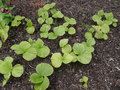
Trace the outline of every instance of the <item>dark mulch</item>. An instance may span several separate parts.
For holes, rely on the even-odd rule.
[[[102,9],[107,12],[113,12],[115,16],[119,21],[120,19],[120,1],[118,0],[12,0],[12,2],[16,7],[13,11],[14,16],[15,15],[22,15],[27,17],[28,18],[32,19],[33,22],[36,27],[36,31],[34,35],[28,35],[25,30],[25,25],[21,25],[20,27],[12,28],[11,29],[9,33],[9,38],[0,50],[0,59],[4,59],[7,56],[12,56],[14,59],[15,57],[14,64],[19,63],[25,66],[25,71],[24,75],[20,78],[11,78],[5,87],[0,87],[0,90],[33,90],[33,86],[32,85],[28,80],[31,73],[35,72],[35,66],[41,62],[45,62],[49,63],[51,55],[50,55],[45,59],[37,58],[34,60],[30,62],[25,61],[21,56],[22,55],[16,55],[10,48],[12,45],[24,40],[28,40],[29,37],[35,39],[39,38],[39,27],[40,27],[37,22],[37,9],[41,7],[46,3],[56,2],[57,3],[56,8],[63,12],[66,16],[72,17],[76,19],[77,20],[77,24],[75,27],[78,33],[72,36],[66,35],[64,37],[60,37],[56,40],[53,40],[43,39],[46,45],[50,47],[51,51],[51,53],[55,52],[60,51],[58,44],[58,41],[63,38],[69,38],[69,43],[72,45],[77,42],[82,42],[84,39],[84,34],[87,30],[82,29],[81,26],[84,25],[92,25],[93,23],[91,19],[91,16],[95,14],[97,11]],[[82,85],[83,84],[79,83],[79,79],[84,75],[89,77],[90,78],[89,82],[89,86],[88,90],[120,90],[120,47],[117,46],[118,43],[120,43],[120,21],[117,28],[110,27],[112,32],[109,34],[109,38],[107,41],[101,40],[97,40],[97,44],[95,46],[95,52],[93,53],[93,57],[92,62],[88,65],[83,65],[77,62],[78,63],[73,63],[66,65],[62,65],[62,67],[58,69],[57,70],[56,68],[54,73],[50,78],[50,83],[51,81],[50,87],[46,90],[85,90]],[[0,83],[2,83],[3,78],[1,74],[0,77]]]

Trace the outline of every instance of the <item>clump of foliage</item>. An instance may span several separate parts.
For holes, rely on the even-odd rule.
[[[34,84],[35,84],[34,87],[35,90],[46,90],[49,86],[50,82],[48,78],[48,76],[52,75],[54,71],[53,67],[50,65],[46,63],[40,63],[42,64],[38,64],[36,67],[36,73],[33,73],[30,77],[30,82]]]
[[[97,12],[99,13],[98,14],[93,16],[93,18],[92,16],[93,21],[97,23],[97,25],[95,25],[91,26],[95,29],[95,38],[100,39],[108,40],[106,39],[108,39],[108,35],[107,35],[110,31],[110,26],[112,25],[114,27],[118,26],[117,25],[118,20],[115,18],[114,19],[113,13],[106,13],[102,10],[101,10]]]
[[[16,26],[18,26],[23,22],[21,21],[25,19],[27,28],[26,29],[27,33],[32,34],[33,34],[35,30],[35,26],[34,28],[32,21],[30,19],[23,17],[25,16],[20,16],[19,15],[15,16],[14,20],[13,20],[11,25],[15,27]]]
[[[15,7],[9,7],[7,4],[9,1],[10,0],[5,0],[5,2],[6,4],[3,4],[2,0],[0,0],[0,38],[1,38],[0,42],[0,46],[2,46],[2,42],[5,42],[8,37],[9,27],[10,26],[8,24],[13,21],[11,20],[14,18],[11,13],[11,10]]]
[[[36,58],[36,56],[38,56],[42,58],[44,58],[48,56],[50,52],[50,49],[46,46],[45,46],[43,41],[41,39],[35,40],[37,41],[30,39],[29,39],[28,43],[27,41],[23,41],[19,44],[16,44],[11,47],[11,49],[15,51],[16,54],[22,54],[23,58],[28,61],[30,61]]]
[[[41,31],[40,35],[42,38],[55,39],[59,36],[63,36],[66,32],[71,35],[76,33],[76,31],[74,27],[71,26],[76,24],[76,20],[74,18],[70,18],[63,15],[62,12],[61,12],[58,10],[54,8],[53,7],[57,4],[53,3],[51,4],[46,4],[42,9],[41,7],[38,11],[38,17],[39,15],[38,22],[39,24],[43,24],[42,25],[40,29],[40,33]],[[58,19],[62,19],[61,20],[64,18],[64,23],[62,24],[58,22]]]
[[[26,18],[25,21],[27,22],[27,26],[26,30],[29,34],[33,34],[35,30],[35,26],[34,28],[33,24],[31,20]]]
[[[71,45],[68,44],[68,39],[64,39],[60,40],[59,45],[60,46],[62,50],[62,54],[60,53],[54,53],[51,58],[51,62],[52,64],[55,68],[59,68],[62,64],[62,63],[67,64],[72,62],[76,62],[78,61],[83,64],[89,64],[92,58],[92,53],[94,50],[93,45],[95,45],[95,40],[92,36],[92,33],[90,32],[86,32],[88,33],[85,33],[86,42],[79,43],[75,43],[72,48]]]
[[[2,84],[2,86],[5,86],[8,81],[9,80],[11,76],[16,77],[21,77],[22,73],[23,75],[24,70],[23,66],[19,64],[13,65],[15,66],[12,65],[13,59],[12,57],[6,57],[3,62],[3,60],[0,60],[0,74],[3,74],[4,76],[4,80]]]
[[[18,26],[21,24],[21,20],[25,19],[25,17],[23,16],[17,15],[16,17],[15,15],[13,22],[12,20],[11,26],[15,26],[13,27]]]
[[[85,76],[84,76],[78,81],[84,83],[84,85],[83,83],[84,88],[88,88],[88,82],[89,78]]]

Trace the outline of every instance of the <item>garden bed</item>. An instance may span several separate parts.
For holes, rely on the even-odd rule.
[[[119,20],[120,20],[120,1],[118,0],[12,0],[12,4],[16,6],[12,13],[15,15],[19,15],[24,16],[32,20],[37,29],[33,35],[29,35],[25,30],[25,26],[23,25],[13,28],[10,29],[9,36],[7,40],[3,45],[3,46],[0,50],[0,59],[3,59],[8,56],[12,56],[15,59],[14,64],[18,63],[23,65],[25,67],[25,71],[22,77],[18,78],[11,78],[4,88],[0,86],[0,90],[33,90],[33,86],[34,85],[29,82],[29,77],[35,70],[36,65],[42,62],[45,62],[50,63],[51,54],[60,51],[59,47],[59,43],[58,41],[63,38],[68,38],[69,40],[70,45],[72,45],[77,42],[81,42],[84,41],[84,35],[87,30],[82,28],[82,25],[92,25],[93,23],[92,19],[91,18],[96,12],[102,9],[106,12],[113,12],[114,16]],[[107,40],[96,40],[95,51],[93,54],[93,58],[91,63],[87,65],[83,65],[78,62],[65,65],[62,65],[59,69],[55,69],[54,75],[50,76],[50,85],[48,89],[46,90],[85,90],[83,86],[79,81],[79,80],[82,76],[86,76],[89,77],[89,86],[88,90],[120,90],[120,48],[118,45],[120,42],[120,22],[118,22],[118,26],[115,28],[111,27],[111,33],[109,33],[109,39]],[[51,53],[48,57],[44,59],[38,58],[30,62],[26,62],[21,56],[14,53],[10,48],[13,45],[22,41],[28,40],[31,36],[32,39],[36,39],[40,37],[39,34],[39,29],[40,25],[37,22],[37,17],[38,19],[37,12],[38,8],[43,7],[45,3],[52,3],[50,2],[55,2],[57,3],[56,8],[63,12],[64,16],[68,16],[76,19],[77,23],[75,27],[77,31],[78,32],[74,35],[64,35],[63,37],[59,37],[55,40],[43,39],[43,40],[47,46],[51,49]],[[0,75],[0,83],[2,83],[3,77],[2,79],[2,75]]]

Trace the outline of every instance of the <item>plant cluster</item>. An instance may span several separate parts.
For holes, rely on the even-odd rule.
[[[35,40],[37,41],[30,39],[29,39],[27,43],[27,41],[23,41],[19,44],[16,44],[11,47],[11,49],[15,51],[16,54],[22,54],[23,58],[28,61],[30,61],[36,58],[36,56],[38,56],[42,58],[44,58],[48,56],[50,52],[50,49],[46,46],[45,46],[43,41],[40,39]]]
[[[97,23],[97,25],[92,25],[92,29],[91,27],[88,32],[85,33],[85,37],[86,41],[84,42],[78,43],[74,43],[72,47],[68,42],[70,40],[66,39],[61,39],[59,43],[60,49],[61,47],[61,52],[53,53],[51,57],[51,61],[52,65],[56,68],[58,68],[63,64],[61,63],[67,64],[73,62],[79,62],[82,64],[88,64],[90,63],[92,58],[92,54],[94,51],[94,46],[96,42],[93,36],[95,32],[95,38],[99,39],[103,39],[107,40],[108,38],[107,34],[110,32],[110,25],[112,25],[116,28],[118,20],[114,18],[112,13],[106,13],[102,10],[100,10],[97,15],[92,16],[93,21]],[[41,31],[40,36],[44,38],[52,39],[56,39],[57,37],[62,36],[67,33],[71,35],[76,33],[76,29],[72,26],[76,24],[76,20],[74,18],[70,18],[63,15],[62,12],[53,7],[57,4],[53,3],[51,4],[47,4],[42,8],[38,9],[38,14],[39,18],[38,19],[38,23],[41,24],[40,33]],[[30,61],[36,58],[37,56],[43,58],[47,57],[50,53],[50,49],[44,43],[41,39],[33,40],[31,38],[27,41],[23,41],[18,44],[11,46],[11,49],[15,51],[16,54],[22,54],[22,56],[26,61]],[[10,13],[6,13],[0,12],[0,37],[2,41],[0,41],[0,47],[2,46],[2,42],[5,42],[8,36],[9,26],[8,24],[12,21],[11,26],[15,27],[21,25],[23,19],[26,23],[26,30],[29,34],[33,34],[35,30],[35,28],[31,20],[22,16],[18,16],[20,15],[15,16],[13,21],[12,22],[13,17]],[[30,82],[34,84],[34,89],[37,90],[46,90],[49,86],[50,82],[48,78],[48,76],[52,75],[54,71],[52,66],[49,64],[45,63],[41,63],[36,66],[36,73],[33,73],[30,77]],[[23,66],[19,64],[17,64],[14,66],[12,65],[13,59],[12,57],[7,57],[3,60],[0,60],[0,74],[3,74],[5,79],[2,86],[4,86],[10,78],[10,76],[16,77],[20,77],[23,74],[24,70]],[[80,82],[84,82],[84,83],[83,87],[88,88],[88,77],[84,76],[80,79]],[[1,0],[0,3],[0,8],[7,8],[2,6]],[[59,22],[59,20],[65,21],[63,22]],[[85,28],[89,26],[85,25],[84,25]],[[10,0],[6,0],[7,3]]]
[[[85,76],[84,76],[78,81],[84,83],[84,85],[83,83],[84,88],[88,88],[88,82],[89,78]]]
[[[102,10],[101,10],[97,12],[99,13],[98,14],[93,16],[93,18],[92,16],[93,21],[97,23],[97,25],[95,25],[91,26],[95,29],[95,38],[100,39],[108,40],[106,39],[108,39],[108,35],[107,35],[110,31],[110,27],[111,25],[115,27],[117,26],[117,22],[119,21],[115,18],[114,19],[113,13],[106,13]]]
[[[59,68],[62,64],[62,63],[67,64],[72,62],[76,62],[78,61],[83,64],[89,64],[92,58],[92,53],[94,50],[93,45],[95,45],[95,40],[92,35],[92,32],[86,32],[85,34],[86,42],[79,43],[75,43],[72,48],[71,45],[68,44],[68,39],[64,39],[60,40],[59,45],[60,46],[62,50],[62,54],[60,53],[54,53],[51,58],[51,62],[52,64],[55,68]]]
[[[26,29],[27,33],[32,34],[33,34],[35,30],[35,26],[34,28],[32,21],[29,19],[24,17],[24,16],[18,16],[20,15],[15,16],[14,20],[12,22],[11,26],[15,26],[13,27],[18,26],[23,22],[21,21],[25,19],[26,23],[26,27],[27,25]]]
[[[12,65],[13,59],[12,57],[7,57],[3,60],[0,60],[0,74],[3,74],[4,76],[4,80],[2,86],[5,86],[8,81],[9,80],[11,76],[16,77],[21,77],[22,73],[23,75],[24,70],[23,66],[19,64],[13,65],[15,66]]]
[[[48,78],[48,76],[52,75],[52,74],[54,71],[53,67],[49,64],[45,63],[41,63],[37,65],[36,68],[36,73],[33,73],[30,77],[30,82],[34,84],[35,84],[34,87],[35,90],[46,90],[49,86],[50,82]]]
[[[8,37],[9,28],[9,24],[12,20],[14,18],[11,13],[10,11],[15,7],[9,7],[7,4],[9,1],[10,0],[5,0],[6,4],[5,6],[5,4],[3,4],[2,0],[0,0],[0,39],[1,37],[0,44],[0,49],[2,45],[2,42],[5,42]]]
[[[67,31],[69,35],[70,33],[71,35],[76,33],[76,31],[74,27],[71,26],[76,24],[76,20],[74,18],[70,18],[63,15],[62,12],[54,8],[53,7],[57,4],[53,3],[51,4],[46,4],[42,9],[41,7],[38,11],[38,17],[39,15],[38,22],[39,24],[43,24],[42,25],[40,29],[40,33],[41,31],[40,35],[42,38],[55,39],[59,36],[63,36]],[[63,24],[58,22],[60,18],[62,20],[64,17],[64,21],[63,19],[64,23]]]

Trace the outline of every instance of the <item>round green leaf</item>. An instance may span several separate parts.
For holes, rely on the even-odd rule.
[[[61,54],[59,53],[54,53],[51,58],[51,62],[52,64],[55,68],[59,68],[61,66],[63,58]]]
[[[37,84],[34,86],[35,90],[46,90],[49,86],[50,82],[48,78],[46,77],[44,77],[44,79],[42,83],[38,84]]]
[[[57,18],[63,18],[64,15],[59,11],[56,12],[56,13],[52,15],[52,17]]]
[[[18,64],[14,66],[12,72],[12,76],[17,77],[21,77],[22,73],[23,75],[24,70],[23,66],[19,64]]]
[[[37,53],[36,49],[31,47],[32,48],[30,48],[23,54],[23,58],[28,61],[30,61],[36,58]]]
[[[83,64],[89,64],[90,63],[92,58],[92,54],[90,53],[86,53],[88,52],[84,53],[81,55],[80,55],[77,57],[79,62]]]
[[[55,27],[53,31],[54,31],[54,33],[58,36],[63,36],[65,33],[65,27],[61,26],[57,27]]]
[[[109,26],[107,24],[103,24],[105,25],[102,25],[101,30],[103,33],[108,33],[110,30]]]
[[[47,46],[43,46],[42,48],[37,49],[37,56],[42,57],[40,58],[44,58],[48,56],[50,52],[50,50]]]
[[[43,24],[41,28],[40,29],[41,32],[48,32],[51,28],[51,26],[46,24]]]
[[[11,57],[6,57],[4,60],[4,61],[12,63],[13,62],[13,58]]]
[[[47,33],[49,32],[43,32],[45,33],[40,33],[41,38],[47,38],[49,34]]]
[[[62,53],[70,53],[72,51],[72,47],[68,44],[66,45],[62,48]]]
[[[72,62],[73,58],[74,57],[70,54],[64,54],[63,57],[63,62],[64,64],[68,64],[68,63]]]
[[[88,32],[85,33],[85,38],[87,39],[91,39],[92,37],[92,33]]]
[[[47,17],[46,22],[48,25],[53,24],[53,19],[52,18],[48,18]]]
[[[46,19],[44,19],[40,17],[39,19],[38,17],[38,22],[39,24],[43,24],[45,20]]]
[[[12,65],[11,62],[5,62],[5,61],[1,63],[0,66],[0,73],[3,74],[7,74],[11,73],[12,69]]]
[[[42,13],[42,18],[45,19],[46,19],[50,16],[49,15],[47,11],[44,11],[43,15]]]
[[[56,9],[52,9],[49,11],[53,14],[52,15],[58,12],[57,11]]]
[[[95,44],[96,42],[94,38],[91,38],[87,40],[87,44],[90,46],[96,45]]]
[[[33,34],[35,30],[35,27],[33,26],[29,27],[27,27],[26,30],[29,34]]]
[[[73,18],[72,18],[67,22],[72,25],[76,24],[76,20]]]
[[[75,43],[73,46],[73,50],[75,54],[80,54],[84,52],[85,51],[85,47],[84,44]]]
[[[92,17],[93,21],[97,22],[97,21],[101,20],[101,16],[95,15]]]
[[[57,34],[56,36],[55,34],[51,32],[50,34],[49,32],[48,38],[51,39],[56,39],[57,38]]]
[[[115,27],[117,27],[117,23],[115,23],[111,24]]]
[[[71,27],[68,29],[68,33],[71,35],[75,34],[76,32],[75,28]]]
[[[59,44],[61,48],[62,47],[63,47],[68,44],[68,39],[64,39],[60,40]]]
[[[36,68],[37,73],[39,73],[39,75],[44,76],[48,76],[52,75],[53,71],[54,71],[53,67],[49,64],[45,63],[40,63],[42,64],[38,64]]]
[[[37,73],[33,73],[30,77],[30,82],[35,84],[39,84],[39,83],[43,82],[44,79],[42,75],[42,77],[38,74]]]
[[[38,11],[38,16],[42,16],[44,13],[44,9],[43,8],[39,8]]]

